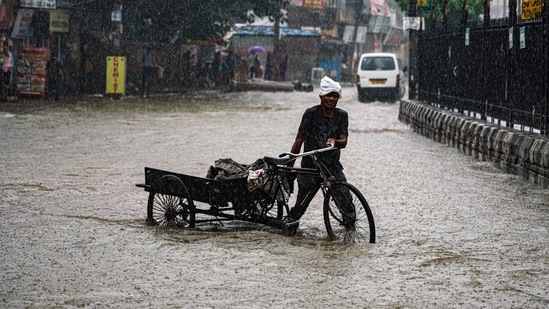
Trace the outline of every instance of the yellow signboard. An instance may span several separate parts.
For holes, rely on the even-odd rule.
[[[53,10],[51,11],[50,12],[50,27],[49,25],[50,32],[61,32],[68,33],[69,31],[69,15],[67,11],[63,10]]]
[[[541,15],[542,11],[542,0],[522,0],[521,11],[521,19],[524,20],[534,19]]]
[[[432,8],[432,0],[417,0],[416,6],[419,12],[420,11],[426,13],[431,12]]]
[[[126,58],[119,56],[108,56],[107,59],[106,82],[106,94],[113,94],[124,95],[125,93],[126,64]]]
[[[322,8],[324,8],[324,0],[303,0],[302,2],[302,6],[305,7]]]

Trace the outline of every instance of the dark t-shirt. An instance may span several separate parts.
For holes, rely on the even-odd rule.
[[[326,117],[320,105],[316,105],[306,110],[303,115],[298,131],[305,134],[304,151],[305,152],[326,147],[326,139],[331,138],[337,139],[342,135],[348,135],[348,115],[346,111],[336,108],[331,119]],[[326,166],[333,166],[339,169],[343,168],[340,162],[340,149],[322,153],[317,156]],[[301,166],[309,168],[314,167],[311,157],[302,158]]]

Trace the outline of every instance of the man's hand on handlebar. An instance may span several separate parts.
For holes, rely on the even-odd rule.
[[[326,141],[326,146],[329,147],[335,147],[336,143],[336,140],[333,138],[328,138]]]

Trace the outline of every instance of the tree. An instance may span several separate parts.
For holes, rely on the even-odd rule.
[[[479,20],[479,16],[483,13],[484,0],[447,0],[448,22],[449,27],[453,28],[457,27],[461,24],[462,12],[464,1],[467,1],[468,16],[468,20],[474,22]],[[432,0],[434,15],[437,24],[442,24],[442,9],[444,0]],[[410,12],[410,0],[394,0],[404,12]],[[427,22],[431,22],[431,14],[429,13],[425,15]]]
[[[269,17],[273,19],[280,16],[280,9],[287,5],[289,1],[281,0],[161,0],[156,1],[144,0],[135,0],[124,3],[124,38],[132,40],[150,42],[167,42],[175,37],[184,42],[188,40],[209,40],[222,37],[228,32],[237,20],[252,21],[257,17]],[[248,14],[251,10],[254,14]]]

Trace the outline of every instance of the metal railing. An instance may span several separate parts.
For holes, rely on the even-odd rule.
[[[549,105],[549,11],[546,6],[543,17],[525,22],[521,20],[497,22],[488,22],[475,26],[467,24],[457,31],[449,31],[442,29],[427,29],[418,33],[417,72],[418,90],[418,99],[426,102],[473,115],[478,118],[491,121],[508,127],[537,132],[547,135],[549,131],[548,113]]]

